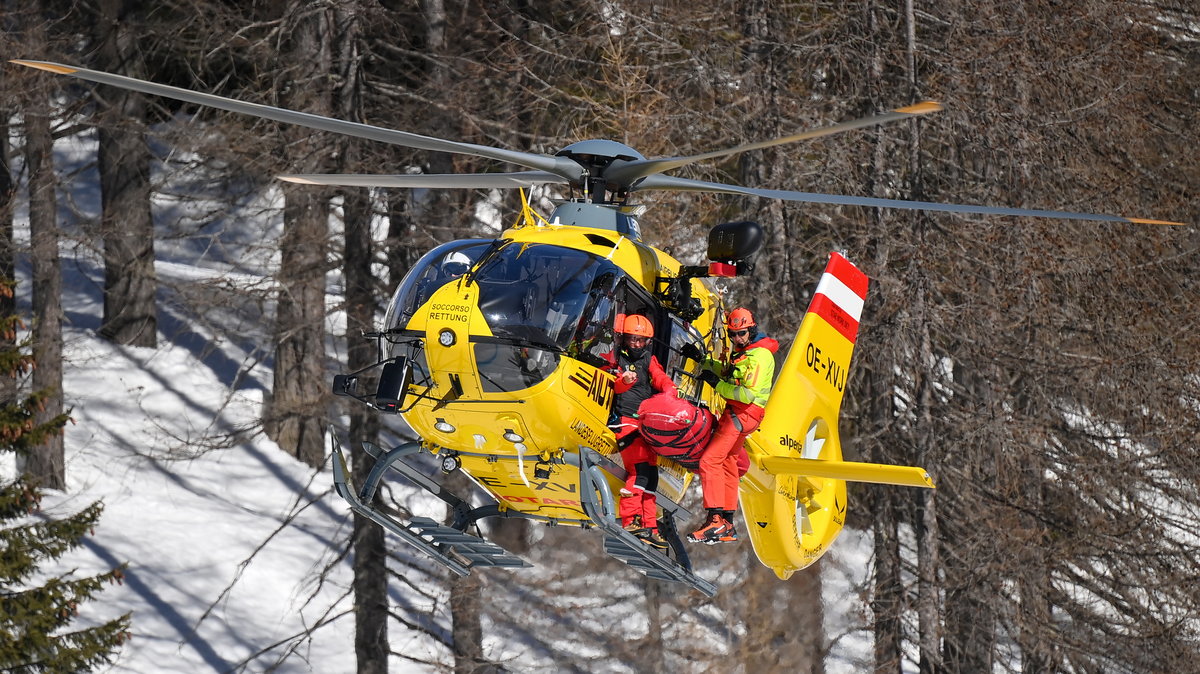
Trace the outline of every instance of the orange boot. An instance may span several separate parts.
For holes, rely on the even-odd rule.
[[[687,538],[691,542],[701,542],[709,544],[720,542],[722,536],[733,533],[734,538],[731,540],[736,540],[736,535],[731,524],[724,517],[721,510],[709,509],[707,517],[703,525],[697,530],[689,534]]]

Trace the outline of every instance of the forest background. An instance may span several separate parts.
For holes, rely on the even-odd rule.
[[[767,188],[1105,213],[1200,223],[1200,9],[1184,1],[820,2],[456,2],[449,0],[212,1],[3,2],[0,56],[70,63],[218,94],[465,142],[552,153],[573,140],[611,137],[649,156],[687,155],[763,140],[932,98],[947,106],[936,116],[690,167],[683,175]],[[755,277],[730,284],[732,300],[751,305],[769,333],[786,339],[797,325],[827,251],[845,250],[873,280],[843,414],[842,433],[852,459],[926,466],[940,485],[934,493],[852,486],[852,525],[873,537],[870,613],[875,671],[1184,671],[1200,658],[1199,461],[1200,347],[1196,228],[1001,218],[809,205],[695,194],[658,196],[642,222],[646,239],[685,259],[699,257],[695,241],[715,222],[754,218],[770,232]],[[257,422],[216,433],[193,451],[229,452],[263,433],[299,462],[327,472],[323,429],[331,422],[354,440],[405,433],[329,399],[330,375],[372,359],[350,336],[370,327],[409,264],[439,241],[491,234],[514,213],[516,195],[280,187],[278,173],[491,171],[481,159],[368,144],[6,67],[0,73],[4,255],[7,277],[30,259],[29,283],[12,300],[29,315],[38,367],[30,387],[61,389],[61,249],[92,252],[104,264],[103,338],[144,349],[172,339],[158,303],[228,341],[260,341],[262,363],[274,376]],[[596,605],[629,604],[640,616],[607,636],[602,656],[551,646],[573,637],[565,619],[555,631],[550,598],[572,582],[489,573],[454,580],[396,550],[377,528],[357,521],[338,561],[352,566],[358,672],[380,672],[407,660],[402,644],[416,631],[440,644],[454,671],[500,671],[484,647],[484,627],[517,621],[504,606],[480,600],[499,584],[539,609],[521,634],[563,669],[719,667],[727,671],[822,670],[831,637],[822,631],[821,564],[781,583],[747,549],[701,556],[699,568],[719,569],[720,595],[712,602],[650,584],[587,587]],[[259,251],[273,275],[262,284],[162,284],[156,270],[156,245],[218,258],[234,220],[262,216],[282,227]],[[50,140],[95,133],[102,209],[94,215],[56,208],[75,178],[35,160]],[[588,573],[625,573],[573,544],[573,534],[514,525],[492,532],[539,563]],[[389,607],[388,583],[421,587],[445,599],[448,630],[403,620]],[[32,458],[30,466],[50,488],[66,488],[62,441]],[[257,317],[255,327],[213,318],[232,304]],[[28,209],[29,238],[13,235],[18,205]]]

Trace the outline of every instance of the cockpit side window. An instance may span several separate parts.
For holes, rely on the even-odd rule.
[[[614,326],[620,326],[623,322],[625,317],[632,314],[639,314],[648,318],[654,327],[654,337],[651,342],[651,351],[658,359],[660,363],[666,363],[667,347],[668,341],[666,337],[668,333],[667,327],[666,312],[642,287],[628,278],[624,278],[617,291],[617,313],[614,319]]]
[[[447,283],[461,277],[483,254],[493,242],[486,239],[469,239],[450,242],[433,249],[420,258],[405,276],[398,287],[388,308],[384,323],[386,330],[403,328],[419,308],[428,301],[435,291]]]
[[[571,357],[597,367],[605,367],[610,364],[609,358],[616,348],[615,337],[616,333],[617,295],[621,275],[614,271],[609,271],[595,277],[587,294],[587,298],[574,335],[566,353]]]
[[[661,343],[662,322],[660,318],[660,307],[645,290],[635,283],[626,279],[621,285],[619,296],[619,318],[632,314],[639,314],[649,318],[655,329],[655,344]],[[658,348],[653,351],[658,355]]]

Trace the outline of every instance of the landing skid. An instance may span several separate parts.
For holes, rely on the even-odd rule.
[[[456,512],[456,522],[461,519],[459,515],[466,503],[401,460],[405,457],[419,452],[419,443],[406,443],[382,455],[375,455],[376,462],[360,492],[356,495],[349,482],[349,471],[339,444],[332,432],[334,485],[338,494],[350,504],[352,510],[372,520],[460,576],[468,576],[472,567],[528,567],[532,565],[495,544],[428,518],[412,517],[406,525],[370,505],[383,474],[390,468],[396,469],[416,484],[447,502]]]
[[[460,576],[467,576],[474,567],[530,568],[529,563],[495,544],[464,532],[467,527],[482,518],[507,516],[539,518],[500,508],[498,502],[474,508],[405,460],[421,452],[418,442],[404,443],[386,452],[373,444],[364,443],[364,448],[376,461],[357,493],[351,485],[346,461],[334,431],[330,429],[335,490],[356,512],[373,521]],[[650,578],[688,585],[710,597],[715,595],[717,586],[693,574],[685,547],[674,526],[674,510],[687,513],[672,503],[665,506],[659,522],[660,532],[674,551],[674,558],[653,548],[622,528],[615,516],[614,500],[603,468],[604,456],[587,447],[580,447],[578,456],[581,503],[591,524],[603,531],[605,552]],[[444,501],[453,511],[452,524],[444,525],[425,517],[411,517],[406,523],[370,505],[385,473],[394,469],[411,482]],[[573,464],[575,457],[567,454],[566,461]]]
[[[675,559],[655,549],[622,528],[615,516],[614,501],[606,479],[599,465],[603,456],[590,448],[580,447],[580,461],[581,503],[594,524],[605,533],[604,544],[605,552],[650,578],[685,584],[711,597],[716,595],[717,586],[692,573],[689,557],[675,527],[673,513],[665,508],[658,522],[660,531],[675,553]]]

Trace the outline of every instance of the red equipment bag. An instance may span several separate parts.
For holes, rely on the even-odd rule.
[[[648,446],[657,454],[675,461],[688,470],[698,470],[700,457],[714,429],[715,417],[709,410],[700,408],[686,400],[678,398],[669,393],[659,393],[642,402],[638,409],[639,433]]]

